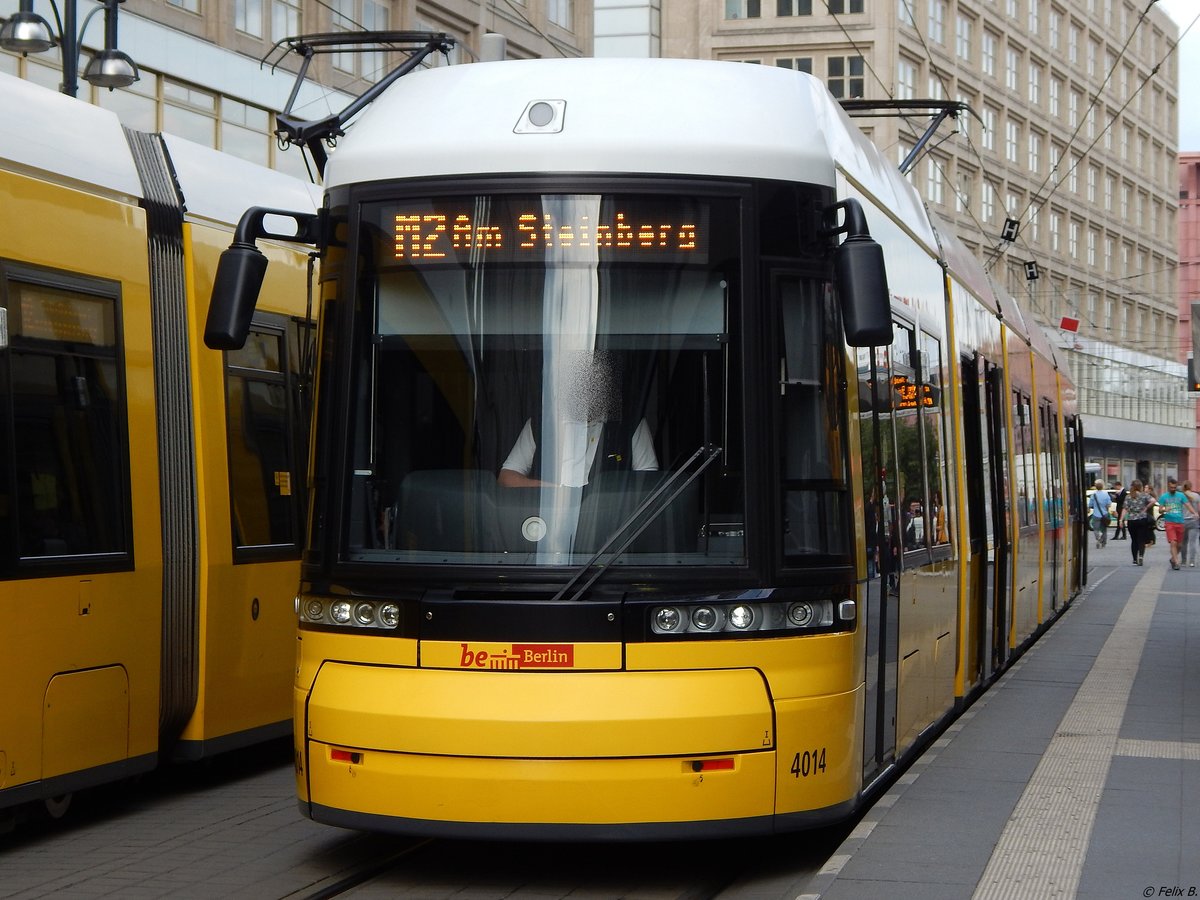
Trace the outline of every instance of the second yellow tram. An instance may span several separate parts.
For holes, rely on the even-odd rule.
[[[302,468],[307,437],[300,360],[307,329],[306,254],[292,246],[264,247],[274,263],[244,350],[223,359],[204,350],[200,338],[217,259],[248,196],[273,205],[316,209],[314,187],[171,136],[124,131],[114,114],[0,74],[0,211],[0,621],[0,684],[0,819],[33,802],[61,815],[74,791],[148,769],[164,759],[192,759],[290,732],[293,608],[301,540]]]

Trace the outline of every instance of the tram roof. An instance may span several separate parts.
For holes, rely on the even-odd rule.
[[[493,61],[419,70],[401,78],[362,113],[328,163],[326,186],[412,177],[450,177],[471,174],[558,173],[652,174],[785,180],[833,186],[838,167],[905,223],[928,221],[914,190],[850,120],[817,78],[787,69],[730,62],[670,59],[583,59]],[[517,133],[525,111],[536,101],[565,101],[561,131]]]
[[[142,198],[143,192],[134,161],[117,116],[112,112],[12,76],[0,74],[0,119],[5,125],[0,131],[0,158],[27,170],[46,174],[62,180],[133,198]]]
[[[321,206],[321,189],[307,182],[164,132],[163,137],[169,153],[179,189],[183,196],[188,218],[201,218],[225,224],[236,224],[250,201],[260,206],[314,213]]]

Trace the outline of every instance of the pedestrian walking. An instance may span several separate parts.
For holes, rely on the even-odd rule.
[[[1188,481],[1183,483],[1183,492],[1187,498],[1184,505],[1184,529],[1183,542],[1181,550],[1181,564],[1195,568],[1197,557],[1200,553],[1200,493],[1193,490],[1192,483]]]
[[[1134,480],[1130,486],[1122,513],[1131,545],[1132,558],[1135,565],[1143,565],[1144,551],[1150,535],[1151,524],[1150,513],[1156,503],[1153,494],[1144,490],[1140,480]]]
[[[1089,506],[1091,513],[1091,526],[1096,538],[1096,547],[1100,548],[1106,546],[1107,532],[1110,522],[1110,514],[1109,509],[1112,501],[1109,492],[1105,490],[1103,481],[1096,481],[1095,488],[1089,501]]]
[[[1186,494],[1179,490],[1177,479],[1169,478],[1167,482],[1167,491],[1158,498],[1158,504],[1163,510],[1164,529],[1170,548],[1170,563],[1173,570],[1180,569],[1179,555],[1184,533],[1184,506],[1187,499]]]
[[[1128,536],[1126,527],[1123,521],[1122,514],[1125,502],[1128,495],[1128,489],[1123,486],[1121,482],[1116,482],[1114,486],[1114,492],[1115,514],[1117,522],[1117,528],[1114,536],[1114,540],[1126,540]]]

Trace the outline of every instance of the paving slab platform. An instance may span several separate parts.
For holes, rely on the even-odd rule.
[[[1089,548],[1089,587],[1003,677],[952,724],[872,808],[796,900],[907,900],[1049,900],[1055,898],[1114,900],[1155,897],[1200,897],[1200,566],[1171,570],[1162,536],[1140,567],[1133,564],[1128,542],[1109,540],[1105,548]]]

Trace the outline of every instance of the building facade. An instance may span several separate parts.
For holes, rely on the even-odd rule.
[[[1179,245],[1179,314],[1182,339],[1181,360],[1200,356],[1196,351],[1200,342],[1200,315],[1193,315],[1200,312],[1194,305],[1200,304],[1200,152],[1182,152],[1179,157],[1179,214],[1178,223]],[[1184,472],[1194,486],[1200,486],[1200,411],[1196,411],[1194,420],[1196,429],[1193,448],[1188,455]],[[1189,372],[1189,389],[1195,389],[1200,383],[1200,366],[1194,363]]]
[[[1158,485],[1181,470],[1186,449],[1195,445],[1195,404],[1185,391],[1186,370],[1179,357],[1176,142],[1178,66],[1174,51],[1179,29],[1164,12],[1137,0],[702,0],[603,0],[606,9],[661,8],[659,47],[662,56],[722,59],[799,69],[821,77],[835,96],[847,99],[961,102],[971,110],[943,124],[918,157],[909,175],[937,214],[953,221],[961,237],[985,263],[997,284],[1024,302],[1068,357],[1086,424],[1085,451],[1109,480],[1149,479]],[[870,117],[858,124],[900,164],[916,145],[931,117],[910,113],[903,117]],[[616,35],[597,4],[596,54],[612,46],[631,56],[637,49],[626,33]]]
[[[483,35],[492,31],[506,36],[508,57],[589,56],[592,50],[592,3],[588,0],[229,0],[123,0],[118,20],[119,48],[136,60],[142,78],[130,87],[109,91],[79,81],[79,97],[115,110],[127,126],[148,131],[162,130],[304,177],[307,171],[298,150],[283,151],[274,139],[275,116],[286,105],[300,60],[294,55],[272,53],[276,41],[302,34],[365,30],[433,31],[446,33],[458,42],[449,59],[434,56],[429,64],[459,63],[478,58]],[[293,113],[312,120],[338,111],[405,57],[396,53],[340,54],[315,57]],[[58,89],[63,79],[59,47],[48,52],[23,56],[0,50],[0,70]],[[103,47],[104,24],[98,15],[80,41],[88,52]],[[34,0],[34,11],[54,24],[49,0]],[[78,3],[79,21],[100,5],[90,0],[65,0]],[[0,0],[0,20],[18,10],[18,0]]]

